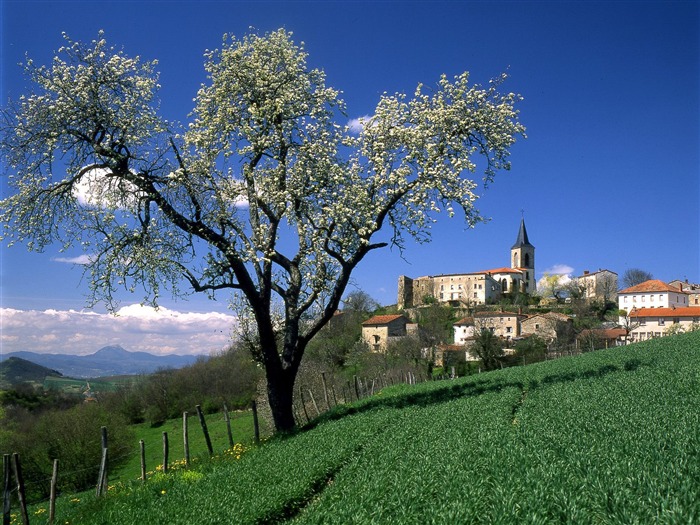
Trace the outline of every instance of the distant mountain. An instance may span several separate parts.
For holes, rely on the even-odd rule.
[[[66,376],[78,378],[91,378],[104,376],[119,375],[147,374],[163,368],[181,368],[195,362],[198,356],[169,355],[165,356],[158,356],[144,352],[130,352],[119,346],[107,346],[93,354],[82,356],[59,354],[43,354],[23,351],[0,355],[0,362],[4,362],[14,357],[22,359],[57,371]]]
[[[59,377],[63,375],[56,370],[50,369],[27,360],[17,357],[10,357],[0,362],[0,388],[8,388],[25,382],[38,383],[42,383],[47,376],[52,376]]]

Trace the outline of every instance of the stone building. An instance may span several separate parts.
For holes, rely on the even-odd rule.
[[[389,343],[411,335],[417,334],[417,324],[408,322],[410,321],[402,315],[377,315],[367,320],[362,323],[362,340],[369,346],[372,351],[379,352],[385,351]]]
[[[405,276],[399,276],[397,306],[401,309],[417,306],[433,301],[468,306],[494,303],[505,293],[519,293],[532,294],[536,291],[535,268],[535,247],[530,243],[523,218],[521,222],[515,244],[511,247],[510,256],[511,267],[501,267],[483,271],[454,274],[445,274],[412,278]]]

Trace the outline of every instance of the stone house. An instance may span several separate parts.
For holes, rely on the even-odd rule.
[[[575,278],[575,279],[581,290],[583,298],[589,301],[617,301],[618,279],[617,273],[605,269],[601,269],[595,272],[584,271],[583,275]]]
[[[369,346],[372,351],[379,352],[384,352],[390,342],[412,335],[417,334],[417,324],[411,323],[404,315],[376,315],[362,323],[362,340]]]
[[[532,315],[521,321],[520,335],[525,336],[536,335],[546,341],[551,342],[560,338],[568,338],[569,334],[573,334],[573,321],[571,317],[557,312],[547,312],[547,313]]]
[[[483,311],[474,313],[474,327],[477,332],[484,328],[490,329],[494,334],[506,340],[511,340],[520,336],[520,324],[526,317],[525,315],[513,312],[495,312]]]
[[[700,306],[700,284],[694,283],[689,283],[687,279],[683,280],[675,280],[668,283],[670,287],[677,287],[682,290],[688,294],[688,306]]]

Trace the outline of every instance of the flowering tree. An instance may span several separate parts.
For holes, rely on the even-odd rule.
[[[323,71],[308,68],[303,47],[294,44],[289,33],[281,30],[268,34],[224,39],[222,49],[205,53],[206,83],[199,89],[188,128],[183,130],[159,116],[157,63],[127,57],[100,38],[88,45],[67,39],[50,66],[37,66],[28,60],[24,68],[37,90],[8,105],[3,113],[1,146],[17,190],[2,202],[1,218],[9,244],[18,241],[37,251],[56,241],[66,248],[78,245],[87,253],[91,299],[112,305],[117,289],[143,287],[147,300],[155,304],[163,291],[178,294],[231,290],[244,308],[241,319],[249,321],[268,380],[268,396],[277,430],[293,428],[292,388],[307,343],[329,320],[338,306],[354,269],[368,253],[392,244],[401,248],[407,236],[426,242],[437,211],[461,209],[470,227],[482,219],[474,207],[476,182],[466,176],[482,169],[488,182],[499,169],[509,169],[509,148],[524,131],[514,107],[520,96],[497,92],[504,76],[484,88],[469,84],[466,72],[450,80],[444,75],[433,90],[417,89],[413,96],[384,95],[357,135],[335,121],[345,108],[337,90],[326,86]]]

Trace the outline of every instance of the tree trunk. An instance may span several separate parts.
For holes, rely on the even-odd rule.
[[[295,425],[295,421],[293,413],[293,390],[296,374],[294,369],[290,368],[289,369],[267,370],[267,385],[268,399],[276,431],[279,432],[288,432],[294,429]]]

